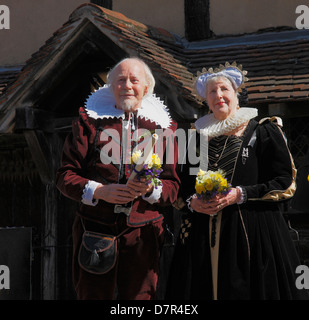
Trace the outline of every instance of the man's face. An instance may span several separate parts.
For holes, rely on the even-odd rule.
[[[114,72],[115,75],[113,80],[112,87],[116,102],[116,107],[123,110],[128,111],[133,111],[141,107],[142,100],[147,91],[145,71],[143,65],[139,62],[135,60],[128,60],[121,63]]]

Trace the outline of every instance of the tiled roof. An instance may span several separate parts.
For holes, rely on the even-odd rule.
[[[78,35],[78,33],[89,21],[94,25],[106,36],[122,49],[129,55],[141,56],[150,66],[157,77],[170,86],[173,86],[177,93],[185,99],[195,100],[192,96],[191,81],[192,76],[189,70],[172,53],[179,47],[174,36],[167,31],[162,29],[148,26],[127,18],[121,14],[92,4],[85,4],[76,9],[71,15],[68,21],[58,30],[53,35],[37,52],[33,54],[19,74],[15,82],[7,87],[0,99],[0,132],[12,131],[15,108],[26,105],[31,97],[31,92],[39,81],[41,76],[44,76],[49,65],[55,62],[65,47],[70,45]]]
[[[203,67],[208,67],[235,61],[243,65],[244,69],[248,71],[249,80],[246,85],[248,92],[250,103],[272,103],[302,100],[308,100],[309,96],[309,31],[290,30],[288,31],[274,32],[270,32],[263,34],[245,35],[232,38],[219,39],[201,43],[198,45],[191,45],[187,51],[191,71],[195,72]]]
[[[4,91],[6,87],[15,81],[18,74],[21,70],[22,66],[16,65],[18,66],[12,66],[0,67],[0,97]]]
[[[235,61],[243,65],[244,69],[248,70],[249,81],[247,86],[250,103],[275,103],[285,101],[291,101],[308,100],[309,88],[309,58],[308,54],[309,44],[309,32],[298,30],[232,37],[192,43],[188,43],[165,30],[149,26],[130,19],[119,13],[91,4],[84,4],[74,11],[67,22],[28,60],[14,83],[7,87],[0,98],[0,132],[4,127],[8,128],[12,121],[12,109],[22,104],[28,97],[28,90],[42,75],[47,64],[53,63],[63,48],[78,35],[78,32],[87,21],[92,23],[106,36],[129,55],[140,56],[148,63],[156,76],[170,87],[176,94],[196,107],[201,105],[196,99],[192,86],[192,79],[196,72],[203,67],[208,67]]]

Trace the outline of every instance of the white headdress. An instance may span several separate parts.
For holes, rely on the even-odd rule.
[[[231,66],[227,61],[224,65],[220,65],[217,69],[209,68],[208,70],[205,68],[202,69],[202,72],[198,72],[195,82],[195,88],[199,96],[206,100],[206,84],[208,80],[214,77],[219,76],[223,76],[229,79],[234,84],[237,89],[241,88],[243,86],[244,82],[248,80],[245,76],[247,73],[247,71],[243,70],[241,65],[237,66],[235,61]]]

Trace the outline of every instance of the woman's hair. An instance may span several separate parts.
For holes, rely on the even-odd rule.
[[[148,65],[141,59],[137,57],[128,57],[130,58],[126,58],[117,63],[110,71],[107,76],[107,84],[111,85],[113,83],[114,79],[114,72],[117,67],[123,62],[129,60],[134,60],[143,65],[145,73],[146,81],[146,85],[148,89],[147,92],[144,97],[146,97],[152,95],[154,90],[155,84],[155,80],[153,75]]]
[[[233,88],[236,93],[238,90],[237,86],[235,82],[232,78],[225,75],[219,75],[221,74],[214,76],[210,78],[206,81],[205,88],[205,93],[207,93],[207,87],[210,82],[216,82],[218,79],[223,78],[229,81]]]

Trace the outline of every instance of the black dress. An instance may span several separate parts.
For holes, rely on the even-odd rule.
[[[248,299],[308,299],[308,292],[296,288],[295,283],[297,276],[295,269],[300,263],[285,220],[282,214],[281,206],[285,198],[291,195],[290,186],[294,185],[292,160],[283,136],[277,125],[267,120],[260,124],[255,120],[250,121],[242,137],[230,136],[220,136],[209,140],[209,170],[223,169],[233,187],[242,186],[246,192],[246,201],[239,205],[235,204],[224,208],[221,215],[221,225],[214,228],[209,224],[211,218],[207,215],[186,210],[184,217],[185,224],[177,243],[171,270],[166,299],[201,299],[210,300],[214,298],[213,289],[213,269],[211,261],[211,233],[216,233],[219,245],[217,271],[218,275],[217,286],[217,300]],[[195,176],[189,174],[185,167],[182,176],[182,196],[185,201],[194,193]]]
[[[297,189],[294,197],[291,203],[291,207],[294,209],[305,212],[305,213],[308,212],[309,208],[309,184],[308,180],[309,174],[309,147],[306,155],[301,166],[298,168],[297,175]]]

